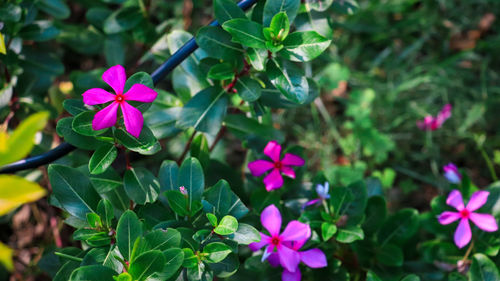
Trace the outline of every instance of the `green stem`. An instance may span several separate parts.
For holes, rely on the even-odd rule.
[[[71,260],[79,262],[82,262],[83,260],[83,258],[81,258],[69,255],[59,252],[54,252],[55,255]]]
[[[492,178],[494,181],[498,181],[498,178],[495,171],[493,164],[490,159],[486,152],[482,146],[480,146],[479,149],[487,165]]]

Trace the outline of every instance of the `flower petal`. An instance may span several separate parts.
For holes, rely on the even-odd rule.
[[[473,193],[466,207],[470,212],[472,212],[478,209],[484,205],[487,201],[489,194],[489,192],[487,191],[477,191]]]
[[[287,166],[301,166],[305,164],[305,160],[299,156],[293,154],[287,153],[286,153],[281,161],[281,163]]]
[[[278,253],[276,252],[274,252],[269,255],[268,259],[267,259],[271,266],[275,267],[280,266],[280,262]]]
[[[470,242],[471,238],[471,229],[469,224],[468,219],[461,219],[461,220],[455,232],[454,236],[454,240],[457,247],[462,248]]]
[[[272,236],[280,235],[279,234],[281,228],[282,220],[280,212],[278,208],[274,205],[270,205],[264,209],[261,214],[261,224],[268,230],[271,235]]]
[[[274,162],[278,162],[280,159],[281,149],[282,149],[278,142],[274,141],[270,141],[266,146],[264,149],[264,154],[271,158]]]
[[[498,230],[498,226],[496,221],[494,217],[493,216],[489,214],[471,213],[470,218],[475,225],[481,229],[488,232],[493,232]]]
[[[295,179],[296,176],[294,170],[291,168],[286,166],[282,166],[284,167],[281,167],[280,171],[285,175],[293,179]]]
[[[311,234],[311,230],[308,224],[302,223],[296,220],[292,220],[294,221],[289,222],[282,234],[279,236],[281,237],[283,241],[289,241],[306,240],[310,238]]]
[[[306,250],[308,251],[299,252],[301,259],[301,261],[309,267],[312,268],[318,268],[325,267],[327,266],[327,262],[325,254],[319,249],[315,248],[314,249]]]
[[[464,209],[464,205],[462,196],[459,190],[453,190],[449,195],[446,201],[446,205],[447,204],[454,207],[459,211]]]
[[[142,102],[149,103],[154,101],[158,95],[157,92],[150,88],[144,85],[140,84],[135,84],[124,94],[125,100],[129,100]]]
[[[303,204],[302,209],[304,209],[309,206],[314,205],[320,201],[320,199],[318,198],[316,199],[314,199],[307,202]]]
[[[123,94],[123,92],[126,80],[126,76],[125,69],[120,65],[116,65],[112,67],[111,67],[103,73],[102,78],[105,82],[113,88],[116,94]]]
[[[253,176],[258,177],[274,167],[274,164],[271,162],[264,160],[257,160],[250,162],[248,165],[248,167]]]
[[[257,251],[259,250],[266,245],[270,243],[269,242],[270,237],[262,233],[260,233],[261,237],[261,241],[257,242],[250,243],[248,246],[253,251]]]
[[[299,268],[298,268],[294,271],[296,272],[291,272],[285,269],[283,270],[282,275],[282,281],[300,281],[301,279],[301,273]]]
[[[271,256],[273,252],[274,247],[273,245],[269,245],[264,249],[263,254],[261,260],[263,262]]]
[[[83,96],[83,102],[88,105],[94,105],[106,103],[115,100],[115,95],[103,89],[97,88],[93,88],[86,91],[82,94]]]
[[[276,169],[273,169],[264,179],[263,181],[265,185],[267,191],[270,191],[275,189],[279,189],[283,184],[283,179],[281,175],[280,170]]]
[[[452,107],[451,104],[446,104],[437,115],[436,120],[436,122],[438,127],[441,127],[444,122],[451,117],[451,111]]]
[[[123,102],[119,105],[121,105],[122,114],[123,114],[126,131],[128,132],[135,137],[138,138],[141,132],[143,125],[143,117],[141,112],[137,109],[130,105],[126,102]]]
[[[117,111],[119,104],[115,102],[114,102],[109,105],[96,113],[92,122],[92,126],[93,130],[100,130],[111,127],[116,124],[117,116]]]
[[[300,254],[295,251],[283,245],[278,248],[278,253],[281,265],[286,269],[291,272],[295,272],[298,268],[298,266],[300,262]]]
[[[449,224],[461,218],[460,214],[455,212],[445,211],[438,217],[438,220],[440,224],[445,225]]]

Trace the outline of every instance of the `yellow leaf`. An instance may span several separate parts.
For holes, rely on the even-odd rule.
[[[0,132],[0,153],[6,152],[7,150],[7,141],[8,137],[7,133],[3,132]]]
[[[0,216],[7,214],[7,213],[25,203],[36,201],[46,195],[46,191],[36,183],[31,182],[25,179],[18,176],[4,175],[0,175]]]
[[[8,247],[4,244],[0,242],[0,263],[2,263],[8,271],[12,271],[13,269],[13,262],[12,260],[13,250]]]
[[[6,48],[3,35],[0,32],[0,53],[5,54],[6,54]]]

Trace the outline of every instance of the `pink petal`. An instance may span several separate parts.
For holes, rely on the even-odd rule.
[[[265,185],[267,191],[270,191],[275,189],[279,189],[283,184],[283,179],[278,169],[273,169],[271,173],[270,173],[265,177],[263,181]]]
[[[264,149],[264,154],[271,158],[274,162],[278,162],[280,159],[281,150],[281,146],[275,141],[270,141],[266,146]]]
[[[120,65],[116,65],[112,67],[111,67],[103,73],[102,78],[105,82],[113,88],[116,94],[123,94],[123,92],[126,80],[126,76],[125,69]]]
[[[438,220],[440,224],[445,225],[449,224],[461,218],[460,214],[455,212],[444,211],[438,218]]]
[[[280,262],[278,253],[277,252],[273,252],[273,253],[269,255],[268,259],[267,259],[271,266],[275,267],[280,266]]]
[[[488,195],[489,197],[489,192],[487,191],[477,191],[473,193],[466,207],[470,212],[472,212],[478,209],[484,205],[487,201]]]
[[[446,104],[441,110],[438,114],[436,118],[437,126],[440,127],[441,127],[444,122],[451,117],[451,111],[452,107],[450,104]]]
[[[315,204],[319,202],[321,200],[319,199],[315,199],[311,200],[305,203],[302,208],[303,209],[307,207]]]
[[[447,204],[454,207],[459,211],[464,209],[464,205],[461,193],[457,190],[453,190],[449,195],[446,201],[446,205]]]
[[[268,245],[270,237],[262,233],[260,233],[261,237],[261,241],[257,242],[250,243],[248,246],[253,251],[257,251],[259,250],[266,245]]]
[[[455,244],[460,248],[462,248],[470,242],[471,238],[471,231],[468,219],[461,219],[461,220],[455,232],[454,237]]]
[[[104,89],[97,88],[93,88],[86,91],[82,94],[83,96],[83,102],[88,105],[94,105],[106,103],[115,100],[115,95],[104,90]]]
[[[295,179],[295,173],[293,169],[289,167],[285,166],[281,167],[280,171],[285,175],[293,179]]]
[[[111,127],[116,124],[117,116],[117,111],[119,104],[115,102],[114,102],[109,105],[96,113],[92,122],[92,126],[93,130],[100,130]]]
[[[257,177],[260,176],[266,172],[274,167],[274,163],[264,160],[255,160],[257,161],[253,161],[248,164],[248,167],[253,176]]]
[[[290,241],[283,241],[283,245],[296,251],[297,251],[308,241],[309,237],[306,239]]]
[[[124,94],[125,100],[129,100],[142,102],[149,103],[154,101],[158,95],[157,92],[150,88],[144,85],[140,84],[135,84]]]
[[[327,266],[327,262],[325,254],[319,249],[315,248],[316,249],[311,249],[306,251],[300,252],[299,252],[301,259],[301,261],[309,267],[312,268],[318,268],[325,267]]]
[[[285,269],[283,270],[282,275],[282,281],[300,281],[301,279],[301,273],[299,268],[298,268],[294,271],[296,272],[291,272]]]
[[[498,226],[496,221],[494,217],[492,215],[488,214],[470,213],[470,218],[475,225],[481,229],[488,232],[493,232],[498,230]]]
[[[274,248],[274,246],[272,245],[268,245],[265,249],[262,256],[261,261],[263,262],[271,256],[273,252]]]
[[[311,234],[311,230],[308,224],[302,223],[296,220],[292,220],[294,221],[289,222],[282,234],[280,235],[283,241],[289,241],[306,240],[310,238]]]
[[[281,161],[281,163],[287,166],[301,166],[305,164],[305,163],[304,159],[296,155],[288,153],[286,153]]]
[[[274,205],[269,205],[269,206],[265,208],[261,214],[261,224],[268,230],[271,235],[272,236],[280,235],[279,234],[281,228],[282,220],[280,212],[276,206]]]
[[[133,136],[137,138],[138,138],[142,129],[143,125],[143,117],[141,112],[137,109],[125,102],[121,102],[121,108],[124,119],[125,127],[127,131],[128,132]]]
[[[278,253],[281,265],[286,269],[291,272],[295,272],[298,268],[298,266],[300,262],[300,255],[295,251],[285,246],[282,246],[278,248]]]

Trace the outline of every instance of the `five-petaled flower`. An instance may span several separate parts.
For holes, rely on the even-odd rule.
[[[327,182],[326,181],[324,185],[318,184],[317,183],[316,189],[317,195],[318,193],[318,198],[311,200],[305,203],[302,208],[304,209],[305,207],[313,205],[321,202],[325,200],[330,198],[329,189],[329,183]]]
[[[272,162],[265,160],[257,160],[249,163],[248,166],[253,176],[259,177],[269,170],[272,170],[263,180],[267,191],[281,188],[283,184],[283,179],[281,173],[291,178],[295,178],[295,171],[289,166],[302,166],[305,162],[302,158],[294,154],[286,153],[281,160],[281,146],[275,141],[270,141],[264,149],[264,154],[271,158]]]
[[[261,215],[261,223],[268,231],[270,236],[261,232],[261,242],[251,243],[249,246],[252,251],[256,251],[266,246],[262,259],[263,262],[266,258],[272,266],[282,266],[284,269],[282,276],[283,281],[301,280],[301,275],[298,265],[301,262],[312,268],[318,268],[327,266],[326,257],[322,251],[316,248],[300,252],[299,250],[307,241],[311,235],[311,229],[308,225],[295,220],[289,222],[284,231],[280,235],[282,220],[280,212],[276,206],[270,205],[264,209]]]
[[[461,182],[462,176],[458,170],[458,168],[452,163],[446,164],[448,165],[443,166],[444,176],[448,181],[454,184],[457,184]]]
[[[434,117],[430,115],[427,116],[422,120],[417,121],[417,125],[421,130],[428,131],[433,131],[439,129],[447,119],[451,117],[451,111],[452,107],[450,104],[446,104],[437,115],[438,116]]]
[[[439,223],[446,225],[454,222],[460,219],[459,224],[455,232],[454,237],[455,244],[460,248],[462,248],[470,242],[472,235],[469,220],[471,220],[476,226],[485,231],[490,232],[497,231],[498,227],[496,220],[492,215],[489,214],[473,213],[485,204],[490,193],[486,191],[478,191],[474,192],[466,206],[464,204],[461,193],[457,190],[453,190],[449,195],[446,201],[447,204],[457,209],[457,212],[444,211],[438,218]]]
[[[125,70],[121,65],[117,65],[110,68],[103,73],[102,78],[114,91],[115,95],[103,89],[97,88],[93,88],[88,90],[83,93],[83,100],[85,104],[90,105],[102,104],[110,102],[112,103],[96,113],[92,122],[92,129],[99,130],[114,126],[117,120],[118,107],[120,107],[123,117],[126,130],[135,137],[138,138],[142,129],[144,120],[141,112],[137,109],[130,105],[127,101],[136,101],[148,103],[152,102],[156,99],[157,94],[153,89],[141,84],[135,84],[125,93],[123,93],[126,80],[126,75]]]

